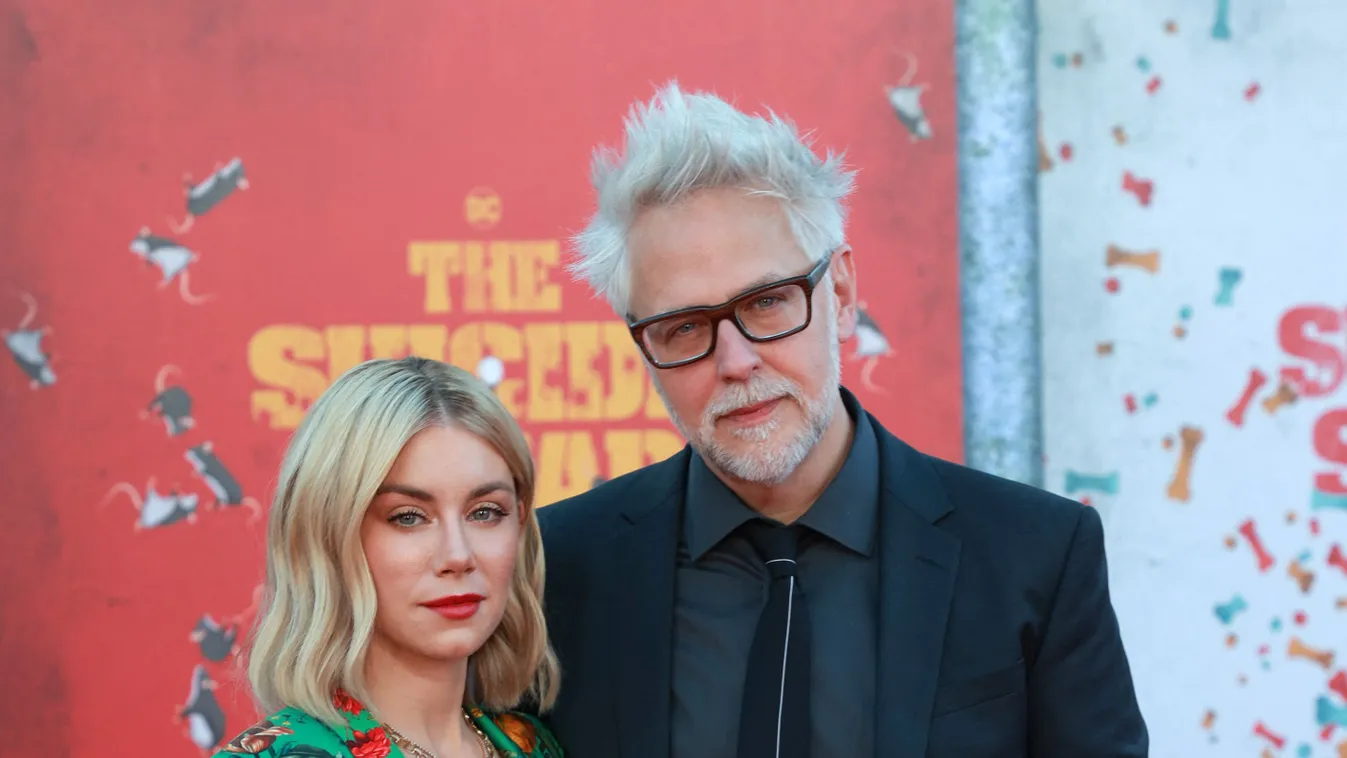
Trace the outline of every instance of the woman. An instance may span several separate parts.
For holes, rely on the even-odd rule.
[[[559,675],[547,638],[541,603],[545,570],[534,506],[534,471],[524,435],[498,399],[470,373],[433,360],[408,358],[365,362],[338,378],[310,409],[286,450],[267,532],[266,604],[248,654],[248,675],[261,710],[273,715],[235,737],[215,758],[243,755],[372,758],[406,756],[410,758],[560,758],[563,753],[550,733],[531,715],[511,710],[526,698],[544,712],[555,699]]]

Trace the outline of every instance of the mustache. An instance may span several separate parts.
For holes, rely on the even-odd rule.
[[[782,377],[770,377],[758,375],[746,383],[730,385],[707,405],[705,412],[705,421],[712,422],[720,416],[748,407],[783,397],[790,397],[797,400],[802,400],[800,388],[789,380]]]

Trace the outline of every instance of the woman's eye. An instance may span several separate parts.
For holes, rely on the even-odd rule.
[[[486,505],[475,508],[469,513],[469,520],[474,521],[492,521],[500,519],[507,515],[504,509],[496,505]]]
[[[424,517],[420,514],[414,511],[405,511],[394,515],[388,520],[392,523],[401,526],[411,527],[421,523]]]

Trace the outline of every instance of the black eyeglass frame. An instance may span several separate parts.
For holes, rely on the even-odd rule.
[[[797,334],[807,328],[812,321],[812,293],[828,270],[833,254],[830,250],[808,273],[783,279],[754,288],[718,305],[706,306],[693,306],[659,314],[628,324],[631,335],[644,355],[656,368],[667,369],[684,366],[701,360],[714,353],[717,345],[719,323],[727,318],[732,320],[740,334],[754,343],[767,343]],[[736,313],[737,307],[745,301],[769,291],[791,285],[799,285],[804,292],[806,300],[806,316],[804,322],[797,327],[771,336],[761,337],[751,335]],[[643,341],[645,328],[657,322],[690,314],[706,315],[711,325],[711,340],[707,349],[702,353],[693,357],[666,363],[657,361]]]

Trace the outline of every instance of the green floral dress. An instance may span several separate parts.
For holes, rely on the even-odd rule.
[[[258,756],[262,758],[405,758],[403,751],[393,742],[385,729],[362,704],[345,692],[338,692],[332,700],[347,722],[335,729],[304,712],[293,708],[284,709],[243,731],[211,758],[237,758],[241,756]],[[502,758],[563,758],[564,753],[552,734],[534,716],[514,711],[488,713],[474,707],[467,707],[468,716],[490,741]]]

